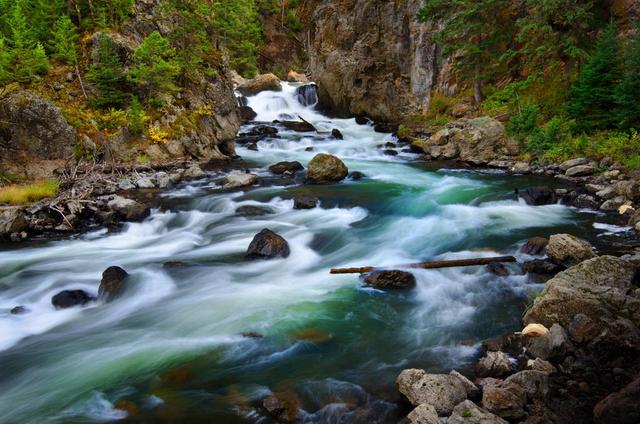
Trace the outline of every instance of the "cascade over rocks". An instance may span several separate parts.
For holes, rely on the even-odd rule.
[[[334,184],[346,178],[348,174],[348,169],[344,163],[340,159],[333,155],[321,153],[317,155],[308,163],[307,170],[307,178],[310,182],[318,184]]]
[[[290,254],[290,250],[288,242],[283,237],[268,229],[264,229],[254,237],[249,246],[246,253],[246,257],[250,259],[269,259],[279,257],[287,258]]]
[[[316,105],[318,102],[318,95],[317,88],[316,84],[312,83],[313,84],[308,84],[301,86],[296,89],[297,97],[300,104],[307,107]]]

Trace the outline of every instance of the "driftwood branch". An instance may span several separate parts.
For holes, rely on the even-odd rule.
[[[516,258],[512,256],[504,256],[500,257],[478,258],[467,259],[447,260],[431,261],[420,263],[402,265],[397,267],[398,268],[440,269],[438,268],[462,267],[488,265],[495,263],[501,263],[516,262]],[[331,269],[330,274],[344,274],[367,273],[381,268],[370,266],[365,267],[343,268]],[[392,267],[383,267],[387,269]]]

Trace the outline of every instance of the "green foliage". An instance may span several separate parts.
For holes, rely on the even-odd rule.
[[[621,50],[616,28],[609,25],[597,42],[594,52],[582,69],[573,89],[572,101],[569,106],[569,114],[576,119],[578,129],[587,131],[597,129],[613,128],[615,124],[615,118],[612,112],[616,108],[615,88],[622,76],[622,72],[619,54]]]
[[[78,37],[77,30],[75,26],[67,15],[62,15],[56,20],[54,31],[52,35],[53,57],[62,61],[72,66],[75,66],[77,62],[77,41]]]
[[[134,136],[139,136],[143,134],[145,129],[145,125],[146,117],[145,112],[142,106],[137,97],[133,97],[131,103],[127,112],[127,116],[128,124],[127,128],[130,134]]]
[[[162,95],[176,92],[180,89],[175,85],[175,80],[181,72],[181,68],[176,58],[176,51],[165,38],[161,36],[159,32],[153,31],[134,52],[133,57],[135,65],[130,72],[128,78],[131,82],[137,86],[143,97],[152,100],[158,100]]]
[[[0,86],[4,85],[8,83],[13,80],[13,76],[11,70],[11,56],[9,51],[6,45],[4,38],[0,34]]]
[[[538,106],[534,104],[528,104],[520,112],[512,116],[508,122],[506,128],[509,134],[511,135],[523,144],[533,135],[540,131],[539,124],[541,117],[540,110]]]
[[[615,99],[616,103],[615,118],[620,128],[625,130],[632,129],[640,129],[640,33],[635,38],[625,50],[624,61],[624,75],[620,83],[615,90]]]
[[[87,76],[94,85],[96,90],[96,95],[90,100],[93,106],[99,108],[119,107],[123,105],[127,98],[124,90],[126,80],[123,66],[118,55],[117,47],[111,38],[105,34],[101,34],[97,41],[97,46],[93,52],[92,63]]]

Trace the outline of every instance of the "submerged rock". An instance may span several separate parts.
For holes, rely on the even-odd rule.
[[[257,113],[250,107],[245,105],[244,106],[240,106],[238,110],[241,118],[243,122],[248,122],[253,120],[257,117]]]
[[[316,207],[319,200],[317,197],[309,196],[294,196],[294,209],[300,210],[303,209],[312,209]]]
[[[271,209],[264,207],[248,205],[244,205],[246,206],[241,206],[236,209],[235,213],[240,216],[248,216],[246,217],[267,215],[273,213]]]
[[[416,279],[414,275],[409,272],[397,270],[384,270],[382,271],[375,271],[363,276],[364,282],[368,285],[381,289],[409,289],[415,287],[416,283]]]
[[[340,181],[347,177],[348,173],[348,169],[344,163],[338,158],[332,155],[322,153],[317,155],[308,163],[307,172],[307,177],[310,182],[318,184],[332,184]]]
[[[543,237],[532,237],[520,248],[519,252],[522,253],[534,256],[543,255],[546,251],[546,247],[548,243],[548,239]]]
[[[331,133],[332,137],[335,139],[339,140],[343,140],[344,138],[344,137],[342,133],[339,129],[335,128],[334,128]]]
[[[549,257],[553,262],[567,266],[575,265],[585,260],[592,258],[596,256],[593,252],[592,246],[586,241],[569,234],[557,234],[551,236],[547,245],[546,250]]]
[[[420,369],[407,369],[402,371],[396,380],[396,384],[399,390],[413,405],[418,406],[425,403],[434,406],[438,415],[441,416],[451,414],[456,405],[465,400],[467,396],[467,392],[463,383],[456,377],[451,375],[437,374],[429,374],[425,371]]]
[[[272,173],[277,174],[283,174],[286,172],[294,173],[305,168],[303,166],[299,161],[282,161],[270,166],[269,169]]]
[[[81,306],[95,300],[95,297],[94,297],[83,290],[65,290],[53,296],[51,300],[52,305],[57,309],[64,309],[76,306]]]
[[[110,301],[116,298],[122,294],[126,288],[129,275],[124,269],[118,266],[111,266],[103,272],[98,294],[100,298],[104,298],[106,301]]]
[[[290,254],[290,249],[287,241],[279,235],[268,229],[264,229],[255,236],[250,244],[246,253],[246,257],[252,259],[260,258],[263,259],[269,259],[277,257],[287,258]]]
[[[15,315],[20,315],[28,313],[29,311],[25,306],[19,305],[21,306],[17,306],[13,307],[10,311],[10,314]]]
[[[354,171],[349,174],[349,176],[350,178],[355,181],[358,180],[365,178],[366,176],[365,174],[359,171]]]

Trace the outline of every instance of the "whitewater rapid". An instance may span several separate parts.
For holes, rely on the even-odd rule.
[[[128,414],[115,406],[120,399],[133,399],[149,418],[163,405],[185,397],[190,400],[186,414],[208,413],[211,418],[237,417],[248,422],[260,421],[261,414],[234,404],[230,387],[252,402],[283,383],[299,391],[309,422],[325,422],[331,417],[348,417],[350,412],[321,403],[319,393],[328,392],[334,406],[343,398],[356,399],[356,405],[380,411],[381,422],[393,422],[393,378],[402,367],[422,366],[436,369],[464,365],[478,348],[460,341],[469,338],[477,340],[515,329],[529,292],[541,288],[512,266],[513,276],[497,277],[483,268],[414,271],[419,285],[412,293],[387,294],[362,286],[356,276],[330,276],[330,267],[361,265],[388,266],[431,259],[514,254],[529,236],[589,228],[593,236],[612,230],[608,224],[592,227],[594,217],[560,205],[530,207],[513,197],[513,188],[527,182],[498,174],[432,168],[415,162],[415,156],[405,151],[394,157],[383,154],[385,143],[397,141],[393,135],[376,133],[371,125],[358,125],[354,119],[331,119],[316,110],[314,102],[300,102],[296,84],[284,84],[282,92],[263,92],[246,100],[261,122],[302,117],[317,127],[320,133],[297,133],[280,128],[279,137],[260,140],[257,152],[239,146],[238,152],[260,178],[272,177],[267,166],[283,160],[299,160],[304,166],[317,152],[339,155],[352,171],[361,171],[367,178],[324,187],[278,184],[231,193],[212,192],[214,175],[178,187],[165,194],[169,207],[154,211],[145,222],[127,224],[120,234],[97,231],[74,239],[0,251],[0,422],[95,422],[122,419]],[[54,310],[50,298],[64,289],[81,289],[96,295],[102,271],[111,265],[123,266],[132,276],[132,289],[121,299],[108,304],[98,302],[65,310]],[[285,259],[247,262],[243,255],[253,236],[266,227],[288,239],[292,255]],[[185,365],[198,371],[185,386],[161,386],[165,371]],[[320,198],[320,208],[294,211],[292,195],[310,193]],[[294,339],[292,333],[310,328],[331,336],[327,342],[311,343]],[[247,205],[269,208],[271,214],[252,218],[237,216],[234,210]],[[162,267],[165,261],[182,261],[188,265],[174,270]],[[24,305],[30,313],[11,316],[10,308]],[[334,140],[329,134],[336,127],[345,140]],[[252,339],[241,336],[250,331],[265,337]]]

